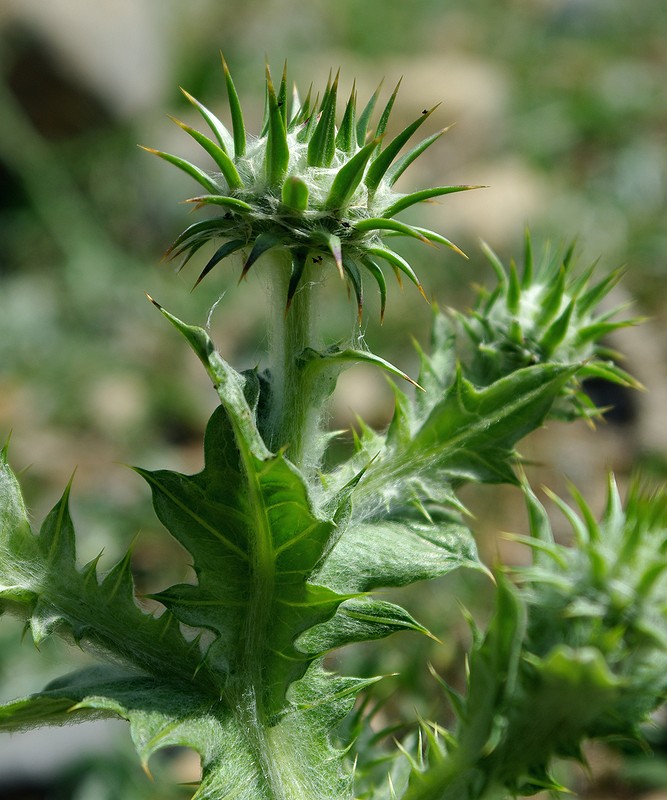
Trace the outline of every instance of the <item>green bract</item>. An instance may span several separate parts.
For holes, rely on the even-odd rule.
[[[477,187],[457,185],[432,188],[408,194],[397,193],[392,187],[408,166],[446,131],[441,129],[404,153],[403,148],[435,109],[424,110],[417,119],[388,142],[385,133],[398,89],[392,93],[372,134],[367,133],[380,90],[375,92],[359,115],[357,111],[357,91],[353,88],[341,120],[337,123],[338,75],[329,82],[321,98],[312,99],[312,87],[303,103],[295,91],[288,99],[286,70],[276,93],[267,65],[265,120],[259,137],[248,136],[233,79],[223,59],[232,123],[232,132],[208,109],[187,92],[183,93],[201,114],[213,134],[213,140],[189,126],[175,120],[213,159],[219,172],[209,173],[175,155],[155,150],[150,151],[182,169],[202,185],[206,193],[188,200],[198,207],[218,207],[219,215],[192,224],[176,238],[168,252],[172,258],[183,257],[183,264],[210,239],[222,242],[200,273],[197,284],[225,258],[241,250],[244,254],[242,278],[267,251],[283,251],[292,267],[286,298],[288,307],[301,283],[307,261],[317,264],[330,261],[353,288],[361,315],[363,300],[360,270],[366,270],[377,282],[384,314],[386,286],[380,263],[393,268],[398,275],[403,274],[421,290],[421,283],[409,263],[382,240],[386,233],[444,245],[460,252],[454,244],[438,233],[396,220],[396,215],[419,202]]]

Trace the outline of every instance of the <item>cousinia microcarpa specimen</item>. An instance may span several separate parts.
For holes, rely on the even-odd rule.
[[[165,528],[191,555],[197,581],[170,586],[152,596],[162,611],[148,615],[135,599],[129,554],[109,571],[77,563],[68,489],[35,534],[4,448],[0,463],[0,610],[23,617],[36,643],[54,633],[94,653],[100,665],[66,675],[39,692],[0,707],[0,727],[5,731],[107,716],[125,718],[143,765],[161,748],[177,745],[194,749],[201,756],[201,781],[193,791],[197,800],[490,800],[559,787],[549,768],[555,756],[580,758],[585,739],[614,736],[641,737],[640,725],[664,698],[667,684],[667,510],[664,494],[632,486],[625,508],[610,478],[607,506],[599,521],[575,490],[573,507],[556,498],[573,531],[572,548],[555,542],[546,512],[517,466],[517,443],[551,417],[575,419],[598,414],[582,386],[589,376],[633,386],[601,341],[609,332],[633,322],[600,305],[618,278],[576,270],[571,250],[538,256],[527,236],[522,270],[484,249],[496,280],[467,313],[433,311],[432,345],[418,351],[421,366],[415,380],[359,343],[365,291],[377,290],[383,316],[391,271],[423,293],[420,278],[400,251],[400,237],[421,240],[438,263],[461,255],[445,234],[402,220],[402,211],[475,187],[445,185],[401,193],[394,183],[444,131],[413,140],[434,109],[417,109],[415,121],[393,136],[387,133],[396,90],[378,105],[380,91],[358,106],[355,87],[344,104],[338,102],[338,75],[319,94],[291,92],[285,73],[276,85],[266,69],[264,122],[258,136],[248,134],[234,81],[223,62],[231,126],[186,92],[206,132],[176,121],[205,151],[207,169],[168,152],[152,150],[199,185],[189,202],[204,213],[173,242],[168,253],[184,266],[197,251],[211,251],[195,282],[215,280],[221,270],[263,273],[271,296],[265,363],[241,373],[223,359],[204,329],[185,323],[152,301],[203,363],[220,401],[205,430],[204,467],[197,475],[136,468],[151,490],[155,511]],[[440,682],[453,708],[454,723],[420,720],[413,734],[377,755],[359,697],[380,677],[336,675],[323,667],[324,657],[344,645],[396,635],[433,635],[405,609],[378,596],[376,590],[427,581],[461,568],[486,573],[495,587],[496,608],[485,629],[475,629],[463,688]],[[457,488],[464,484],[513,483],[526,497],[533,565],[493,574],[481,563]],[[358,361],[374,365],[396,379],[393,419],[384,433],[360,423],[352,452],[336,463],[325,456],[333,435],[325,428],[325,409],[341,372]],[[349,291],[354,308],[349,329],[337,343],[325,342],[316,307],[319,286],[326,275]]]

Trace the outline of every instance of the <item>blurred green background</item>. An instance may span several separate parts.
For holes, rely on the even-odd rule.
[[[265,334],[261,274],[236,287],[237,275],[219,268],[191,295],[199,261],[179,273],[159,258],[189,218],[180,201],[193,194],[192,180],[137,148],[137,142],[188,156],[192,143],[166,119],[167,112],[198,125],[177,86],[181,85],[227,119],[219,49],[232,69],[251,130],[261,119],[264,59],[278,72],[287,57],[290,75],[303,90],[324,85],[330,68],[340,68],[344,95],[355,77],[363,100],[384,76],[385,96],[402,75],[393,130],[441,100],[430,130],[455,125],[401,180],[405,190],[431,184],[480,183],[489,188],[444,199],[411,213],[458,243],[472,258],[406,247],[428,291],[441,305],[465,305],[472,299],[471,283],[491,280],[479,254],[480,237],[504,257],[520,257],[524,228],[529,226],[537,243],[577,241],[582,266],[600,257],[602,270],[627,265],[627,275],[615,301],[636,303],[632,312],[652,317],[642,328],[626,331],[610,344],[629,354],[625,367],[651,389],[639,397],[595,388],[618,409],[600,429],[551,427],[527,441],[523,453],[537,462],[530,475],[563,492],[567,475],[594,499],[602,494],[606,469],[627,476],[637,465],[662,478],[667,472],[667,359],[665,285],[667,274],[667,6],[664,0],[352,0],[249,0],[243,3],[226,0],[5,0],[0,5],[0,438],[12,431],[12,460],[22,477],[33,518],[41,520],[77,466],[73,511],[85,561],[105,548],[107,566],[139,534],[134,550],[139,591],[152,591],[187,574],[187,557],[166,540],[152,515],[147,490],[122,463],[195,471],[201,466],[201,435],[216,399],[197,363],[143,296],[145,290],[189,323],[206,324],[225,357],[242,369],[260,362]],[[447,674],[460,668],[459,642],[467,637],[453,595],[459,596],[483,617],[486,592],[478,580],[463,576],[415,591],[408,604],[440,637],[456,632],[445,648],[399,639],[350,654],[349,669],[403,673],[391,686],[405,691],[389,706],[395,714],[433,713],[425,659]],[[364,334],[371,348],[410,372],[417,367],[409,336],[427,339],[430,314],[417,292],[392,287],[385,323],[380,329],[376,304],[369,302]],[[29,690],[57,671],[63,648],[50,642],[42,659],[31,653],[17,623],[4,619],[0,632],[0,700]],[[391,412],[391,395],[383,379],[359,367],[346,375],[336,396],[332,425],[348,427],[357,412],[380,427]],[[516,492],[465,493],[479,520],[481,547],[489,559],[523,557],[483,532],[522,528],[525,522]],[[352,311],[335,291],[323,322],[332,342]],[[145,788],[114,788],[108,798],[154,796]],[[91,798],[83,783],[56,797]],[[607,779],[631,790],[614,768]]]

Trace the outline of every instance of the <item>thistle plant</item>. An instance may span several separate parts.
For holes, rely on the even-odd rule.
[[[336,75],[320,97],[289,95],[285,73],[276,91],[267,69],[265,122],[257,139],[247,135],[236,87],[224,65],[232,129],[186,92],[213,136],[177,123],[202,146],[218,170],[211,173],[170,153],[152,151],[196,180],[205,189],[189,201],[212,214],[188,226],[167,251],[184,265],[213,239],[215,249],[196,280],[198,284],[226,259],[230,269],[264,274],[272,302],[266,364],[240,373],[222,358],[204,329],[187,324],[153,302],[199,357],[221,401],[206,427],[203,470],[194,475],[136,468],[151,489],[156,516],[192,557],[196,579],[150,595],[160,610],[149,614],[134,593],[131,552],[105,573],[97,562],[78,566],[68,489],[35,535],[4,447],[0,468],[0,610],[22,616],[36,644],[53,632],[95,654],[101,664],[63,676],[42,691],[0,707],[3,731],[114,715],[128,720],[139,757],[146,768],[153,752],[176,744],[193,748],[202,760],[197,800],[288,800],[500,798],[557,786],[549,772],[554,756],[580,757],[586,738],[641,735],[640,725],[666,696],[667,522],[664,495],[633,489],[625,511],[613,482],[600,523],[576,492],[579,514],[557,499],[576,536],[572,549],[555,542],[546,513],[519,470],[518,442],[553,416],[593,416],[598,412],[586,398],[584,379],[593,375],[633,385],[600,341],[609,331],[632,322],[597,308],[617,278],[576,272],[570,252],[535,260],[527,237],[522,278],[487,249],[498,283],[469,313],[434,311],[431,351],[419,349],[420,371],[409,393],[396,384],[394,414],[386,431],[375,431],[360,421],[352,453],[332,465],[324,457],[333,435],[324,426],[326,403],[342,370],[359,360],[374,364],[401,380],[407,377],[383,357],[358,346],[365,284],[372,277],[384,313],[387,295],[384,269],[391,267],[421,290],[421,282],[407,260],[385,242],[404,236],[457,251],[446,236],[395,218],[411,205],[473,187],[445,186],[400,194],[393,183],[442,131],[404,150],[432,110],[426,110],[394,138],[386,136],[395,91],[372,126],[378,90],[358,114],[355,88],[338,118]],[[450,730],[437,721],[415,723],[415,733],[377,760],[363,704],[354,704],[382,675],[342,676],[325,669],[324,659],[343,646],[399,634],[445,637],[447,631],[429,631],[409,611],[375,594],[468,568],[486,575],[496,588],[496,610],[485,631],[475,626],[466,686],[459,692],[436,676],[457,717]],[[513,483],[526,499],[535,564],[514,573],[482,564],[457,490],[463,483]],[[320,283],[327,274],[348,284],[356,311],[347,334],[339,343],[324,342],[315,311]]]

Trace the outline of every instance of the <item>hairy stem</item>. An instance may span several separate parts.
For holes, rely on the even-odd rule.
[[[287,312],[286,305],[291,267],[277,255],[269,266],[271,286],[270,294],[273,304],[268,356],[271,379],[271,396],[266,435],[268,447],[274,452],[285,447],[291,461],[306,473],[311,471],[319,459],[320,449],[318,439],[319,424],[323,413],[323,404],[330,391],[304,365],[302,355],[308,348],[317,349],[320,344],[313,317],[313,295],[316,288],[308,278],[309,265]]]

